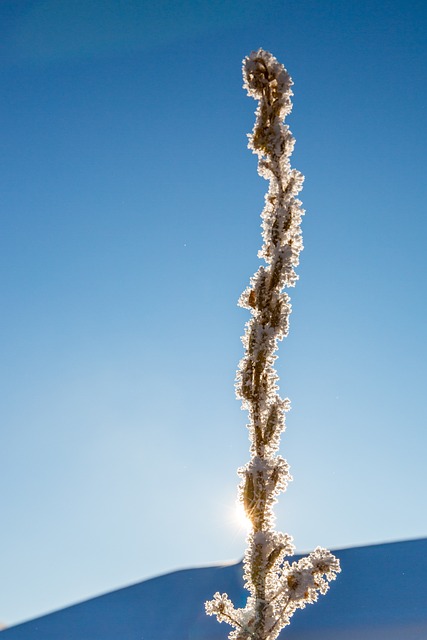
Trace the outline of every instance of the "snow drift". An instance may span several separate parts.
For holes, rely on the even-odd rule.
[[[138,583],[1,631],[1,640],[226,640],[229,627],[205,616],[204,603],[215,591],[226,591],[238,606],[244,603],[246,596],[242,583],[242,563],[232,565],[182,570]],[[292,624],[280,636],[296,640],[427,640],[427,589],[425,579],[427,571],[427,538],[415,540],[353,548],[335,551],[343,569],[328,597],[294,616]]]

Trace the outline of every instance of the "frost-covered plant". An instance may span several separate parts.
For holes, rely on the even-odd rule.
[[[291,308],[289,296],[282,289],[294,286],[298,277],[294,269],[299,264],[299,254],[303,247],[300,223],[304,212],[296,196],[302,188],[303,176],[289,166],[294,140],[283,120],[291,111],[292,81],[284,67],[269,53],[260,49],[243,60],[244,87],[250,96],[259,101],[254,128],[248,145],[259,158],[258,173],[270,182],[262,217],[263,245],[258,257],[265,259],[266,266],[260,266],[239,300],[239,305],[250,310],[252,315],[242,339],[246,353],[239,364],[236,388],[237,395],[242,401],[242,408],[248,410],[251,447],[251,460],[237,472],[241,477],[239,496],[251,525],[244,561],[244,583],[250,594],[244,608],[236,610],[226,594],[216,593],[211,601],[206,603],[206,612],[231,625],[230,640],[274,640],[289,622],[295,610],[317,600],[319,593],[325,593],[340,570],[339,562],[328,550],[318,547],[306,557],[291,563],[285,559],[295,551],[291,536],[275,531],[273,506],[291,478],[287,462],[277,453],[281,434],[285,427],[285,413],[290,407],[290,400],[279,397],[277,382],[278,376],[273,366],[278,343],[288,332]]]

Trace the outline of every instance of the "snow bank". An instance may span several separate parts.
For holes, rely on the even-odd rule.
[[[242,564],[182,570],[159,577],[88,600],[84,602],[7,629],[0,633],[1,640],[226,640],[229,627],[205,616],[203,603],[209,599],[214,591],[226,591],[238,606],[243,605],[246,596],[242,586]],[[327,598],[320,600],[315,606],[296,613],[291,624],[282,635],[290,640],[420,640],[427,639],[427,590],[425,579],[427,572],[427,538],[416,540],[345,549],[334,552],[341,561],[342,571]]]

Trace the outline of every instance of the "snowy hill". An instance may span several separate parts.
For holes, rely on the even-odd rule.
[[[203,604],[216,591],[226,591],[237,605],[243,605],[245,594],[242,585],[242,567],[240,563],[234,565],[182,570],[149,580],[112,592],[2,631],[0,640],[223,640],[227,638],[229,627],[205,616]],[[354,548],[333,552],[341,559],[342,571],[326,596],[322,596],[316,604],[295,613],[292,624],[281,635],[292,640],[426,640],[427,636],[427,538],[416,540]]]

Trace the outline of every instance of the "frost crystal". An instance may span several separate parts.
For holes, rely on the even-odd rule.
[[[294,547],[291,536],[275,531],[273,507],[280,492],[284,491],[291,478],[287,462],[277,454],[281,434],[285,428],[285,413],[290,409],[290,401],[278,396],[277,375],[274,366],[278,342],[288,334],[291,309],[290,298],[282,289],[294,286],[298,278],[295,271],[303,245],[301,232],[302,204],[296,197],[302,187],[304,177],[289,165],[295,141],[283,120],[291,111],[292,81],[286,70],[270,53],[260,49],[243,60],[244,87],[249,95],[258,101],[255,126],[247,144],[258,157],[258,173],[270,182],[261,216],[263,245],[258,255],[267,263],[258,269],[240,298],[239,305],[250,310],[252,317],[247,324],[242,340],[245,351],[237,372],[236,391],[244,409],[248,410],[251,447],[251,460],[237,471],[240,475],[239,498],[252,525],[244,560],[244,576],[249,595],[245,608],[236,610],[227,595],[216,593],[213,599],[206,603],[206,612],[231,625],[230,640],[274,640],[289,622],[295,610],[317,600],[319,593],[324,594],[340,569],[339,562],[328,550],[318,547],[308,556],[290,564],[285,557],[293,555]]]

